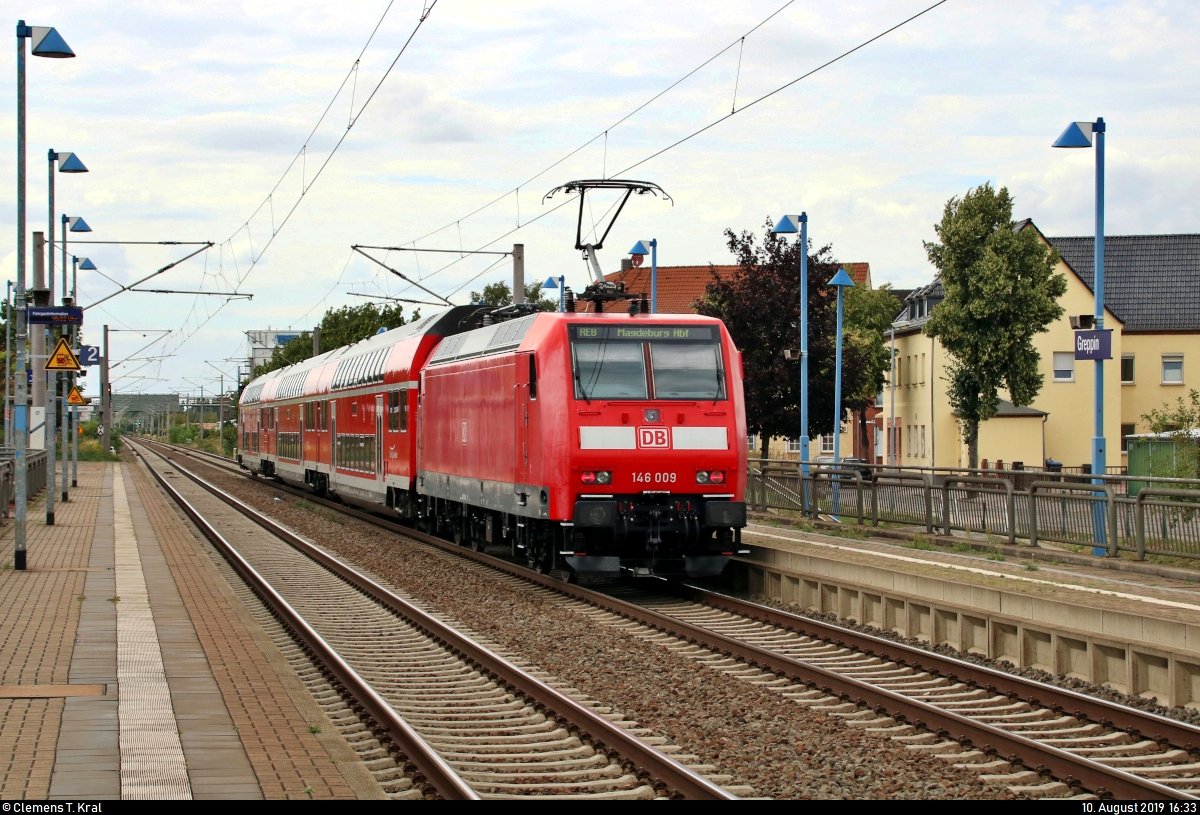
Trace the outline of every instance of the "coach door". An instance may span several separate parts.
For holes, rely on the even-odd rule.
[[[381,483],[385,480],[384,475],[384,439],[383,432],[385,411],[384,410],[384,394],[377,394],[375,408],[375,468],[376,480]]]

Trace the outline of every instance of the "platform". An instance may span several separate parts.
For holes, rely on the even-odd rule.
[[[383,792],[339,734],[312,724],[324,715],[280,652],[212,563],[194,533],[138,463],[80,463],[79,482],[66,504],[56,503],[56,526],[46,527],[40,502],[29,509],[28,571],[12,571],[12,525],[0,529],[0,732],[0,799],[238,799],[381,798]]]

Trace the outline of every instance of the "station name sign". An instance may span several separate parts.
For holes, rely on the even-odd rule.
[[[1102,329],[1100,330],[1075,330],[1075,360],[1104,360],[1111,359],[1112,329]]]
[[[622,340],[645,341],[710,341],[714,339],[712,326],[681,326],[611,325],[595,326],[573,325],[570,328],[572,339],[583,340]]]
[[[83,309],[78,307],[28,307],[27,312],[27,322],[31,324],[83,325]]]

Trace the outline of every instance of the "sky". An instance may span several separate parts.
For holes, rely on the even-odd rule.
[[[254,298],[125,292],[85,311],[85,343],[98,343],[102,325],[109,325],[115,391],[211,393],[223,373],[227,387],[247,353],[245,330],[312,327],[327,308],[369,302],[354,293],[434,299],[351,249],[352,245],[503,251],[524,243],[527,282],[562,275],[578,291],[589,277],[575,242],[577,203],[547,192],[571,179],[615,176],[657,182],[672,200],[636,196],[624,209],[599,254],[604,271],[614,271],[637,239],[658,238],[660,266],[730,263],[724,230],[762,232],[766,219],[806,211],[814,246],[829,244],[842,262],[870,262],[875,285],[916,286],[933,278],[924,248],[947,200],[985,182],[1010,188],[1017,218],[1031,217],[1048,236],[1094,232],[1094,151],[1049,149],[1069,121],[1106,118],[1108,234],[1196,232],[1200,150],[1200,5],[1193,2],[991,2],[951,0],[759,103],[752,102],[926,9],[935,0],[792,0],[645,2],[439,0],[418,27],[429,0],[205,2],[121,1],[91,4],[33,2],[9,11],[30,25],[54,25],[78,55],[72,60],[28,59],[28,232],[47,230],[47,149],[76,152],[91,172],[56,176],[57,213],[84,216],[96,241],[211,241],[215,245],[142,285],[162,289],[252,294]],[[507,256],[371,251],[393,269],[455,303],[512,273]],[[91,258],[100,271],[79,273],[80,304],[88,305],[181,258],[198,247],[71,243],[72,255]],[[0,177],[10,191],[16,186],[16,90],[11,79],[0,88],[7,148],[0,157]],[[584,212],[584,230],[603,229],[613,198],[597,195]],[[16,280],[16,243],[0,242],[0,273]],[[0,209],[8,236],[16,231],[16,206]],[[7,50],[5,76],[15,76],[14,52]],[[704,133],[660,152],[711,123]]]

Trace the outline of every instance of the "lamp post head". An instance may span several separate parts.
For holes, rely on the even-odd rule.
[[[1103,120],[1101,119],[1097,128],[1093,122],[1074,122],[1070,124],[1053,144],[1053,148],[1092,148],[1093,132],[1103,132]]]
[[[54,27],[26,26],[25,36],[29,36],[32,40],[32,54],[35,56],[53,58],[72,58],[76,56],[72,50],[66,43]]]
[[[543,289],[558,289],[558,284],[553,276],[547,278],[546,282],[540,287]]]
[[[85,173],[89,171],[76,154],[69,152],[65,153],[61,152],[56,154],[59,163],[58,166],[60,173]]]
[[[829,281],[829,285],[840,289],[844,287],[855,287],[855,284],[850,276],[844,267],[839,269],[836,275]]]
[[[801,224],[807,222],[807,217],[806,213],[802,213],[798,216],[788,215],[781,216],[777,224],[771,230],[773,234],[795,234],[801,231]]]
[[[628,253],[631,255],[647,255],[651,253],[649,248],[651,242],[647,240],[639,240]]]
[[[87,224],[82,217],[77,216],[68,218],[65,215],[64,218],[68,224],[68,227],[71,232],[91,232],[92,230]]]
[[[90,259],[85,257],[81,259],[79,268],[83,270],[97,270],[96,266]]]

